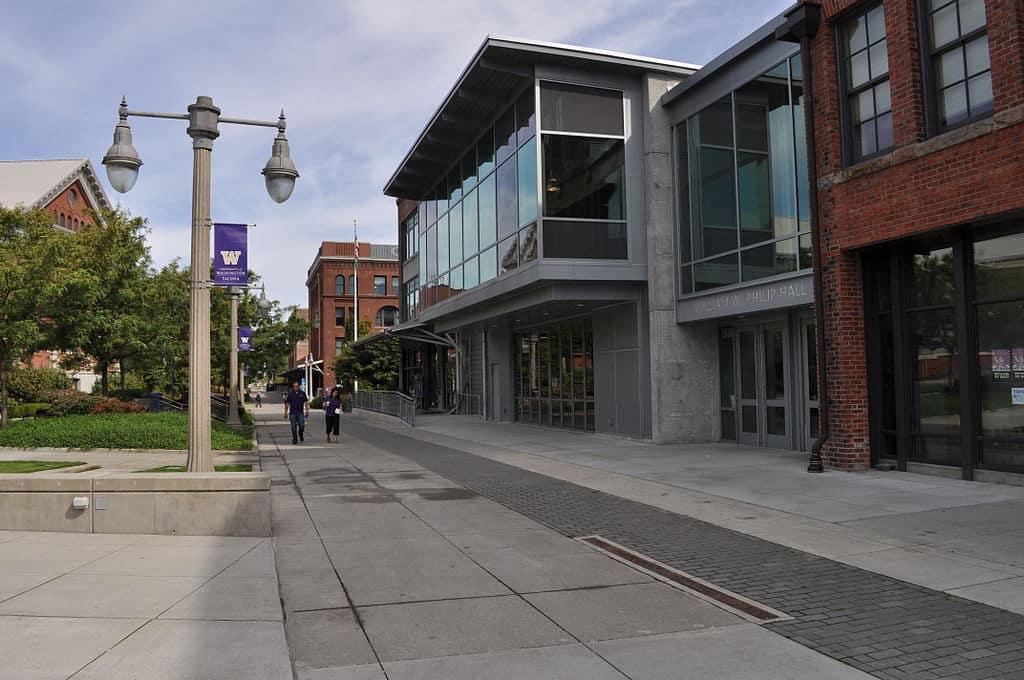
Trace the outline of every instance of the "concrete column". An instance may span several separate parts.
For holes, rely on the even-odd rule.
[[[230,363],[229,371],[230,375],[229,400],[229,412],[227,418],[227,424],[239,426],[238,405],[239,394],[238,389],[239,381],[238,358],[238,310],[239,290],[233,287],[229,290],[230,302],[230,324],[231,328],[230,337]]]
[[[189,448],[187,466],[188,472],[213,472],[211,444],[210,345],[210,282],[209,278],[211,215],[211,169],[212,139],[197,138],[194,142],[194,164],[192,218],[191,277],[189,351]]]

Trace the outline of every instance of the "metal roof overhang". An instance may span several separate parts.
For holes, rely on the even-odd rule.
[[[457,348],[456,344],[448,335],[440,335],[433,332],[422,322],[407,322],[406,324],[396,325],[357,341],[353,343],[352,347],[358,347],[368,345],[388,337],[391,337],[412,342],[420,342],[448,347]]]
[[[600,50],[565,45],[488,36],[475,54],[384,188],[384,194],[396,198],[420,200],[475,139],[480,131],[507,105],[515,91],[534,79],[534,66],[541,61],[549,64],[586,65],[613,72],[661,72],[687,77],[700,67],[684,63]]]

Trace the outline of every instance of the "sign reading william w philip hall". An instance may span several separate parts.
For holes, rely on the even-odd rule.
[[[251,340],[252,333],[251,327],[238,327],[238,351],[252,351]]]
[[[236,224],[214,223],[214,285],[223,286],[242,286],[247,285],[247,224]]]

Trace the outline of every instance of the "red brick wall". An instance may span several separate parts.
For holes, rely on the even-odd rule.
[[[55,223],[77,232],[86,223],[92,223],[92,218],[85,212],[91,207],[80,182],[76,181],[47,204],[44,209],[53,214]],[[77,193],[77,202],[72,206],[69,196],[72,189]],[[62,225],[59,219],[63,216],[64,220]]]
[[[819,218],[822,231],[826,356],[831,402],[831,437],[823,453],[827,466],[845,469],[863,469],[870,463],[863,301],[860,249],[867,246],[1024,207],[1024,89],[1024,4],[1017,0],[986,0],[995,106],[994,117],[927,139],[915,0],[884,0],[894,116],[895,149],[890,154],[843,168],[835,32],[832,25],[824,23],[813,43],[816,151],[818,156]],[[825,22],[873,3],[837,0],[822,2]]]
[[[350,317],[350,308],[355,308],[354,298],[348,281],[354,270],[352,260],[321,260],[316,270],[312,274],[308,285],[310,310],[317,310],[320,321],[319,328],[313,331],[312,350],[315,359],[324,359],[324,385],[333,386],[337,381],[332,366],[335,356],[335,338],[345,337],[345,329],[335,325],[335,307],[344,307],[346,323]],[[400,290],[392,290],[392,277],[399,277],[399,289],[401,285],[399,263],[395,261],[378,261],[366,259],[371,255],[371,243],[360,242],[360,260],[358,270],[359,316],[373,323],[379,310],[384,307],[399,307]],[[320,252],[322,257],[338,256],[353,257],[354,249],[352,242],[323,242]],[[387,295],[379,296],[373,294],[373,276],[385,276],[387,281]],[[335,295],[335,278],[338,274],[345,276],[346,286],[344,296]]]

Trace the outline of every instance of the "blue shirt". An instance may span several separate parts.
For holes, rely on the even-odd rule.
[[[290,389],[286,394],[284,401],[289,405],[289,413],[300,413],[304,410],[304,405],[308,400],[308,398],[304,391],[295,391]]]
[[[326,415],[330,416],[335,415],[340,406],[341,402],[340,399],[336,399],[328,397],[324,399],[323,405],[326,411]]]

